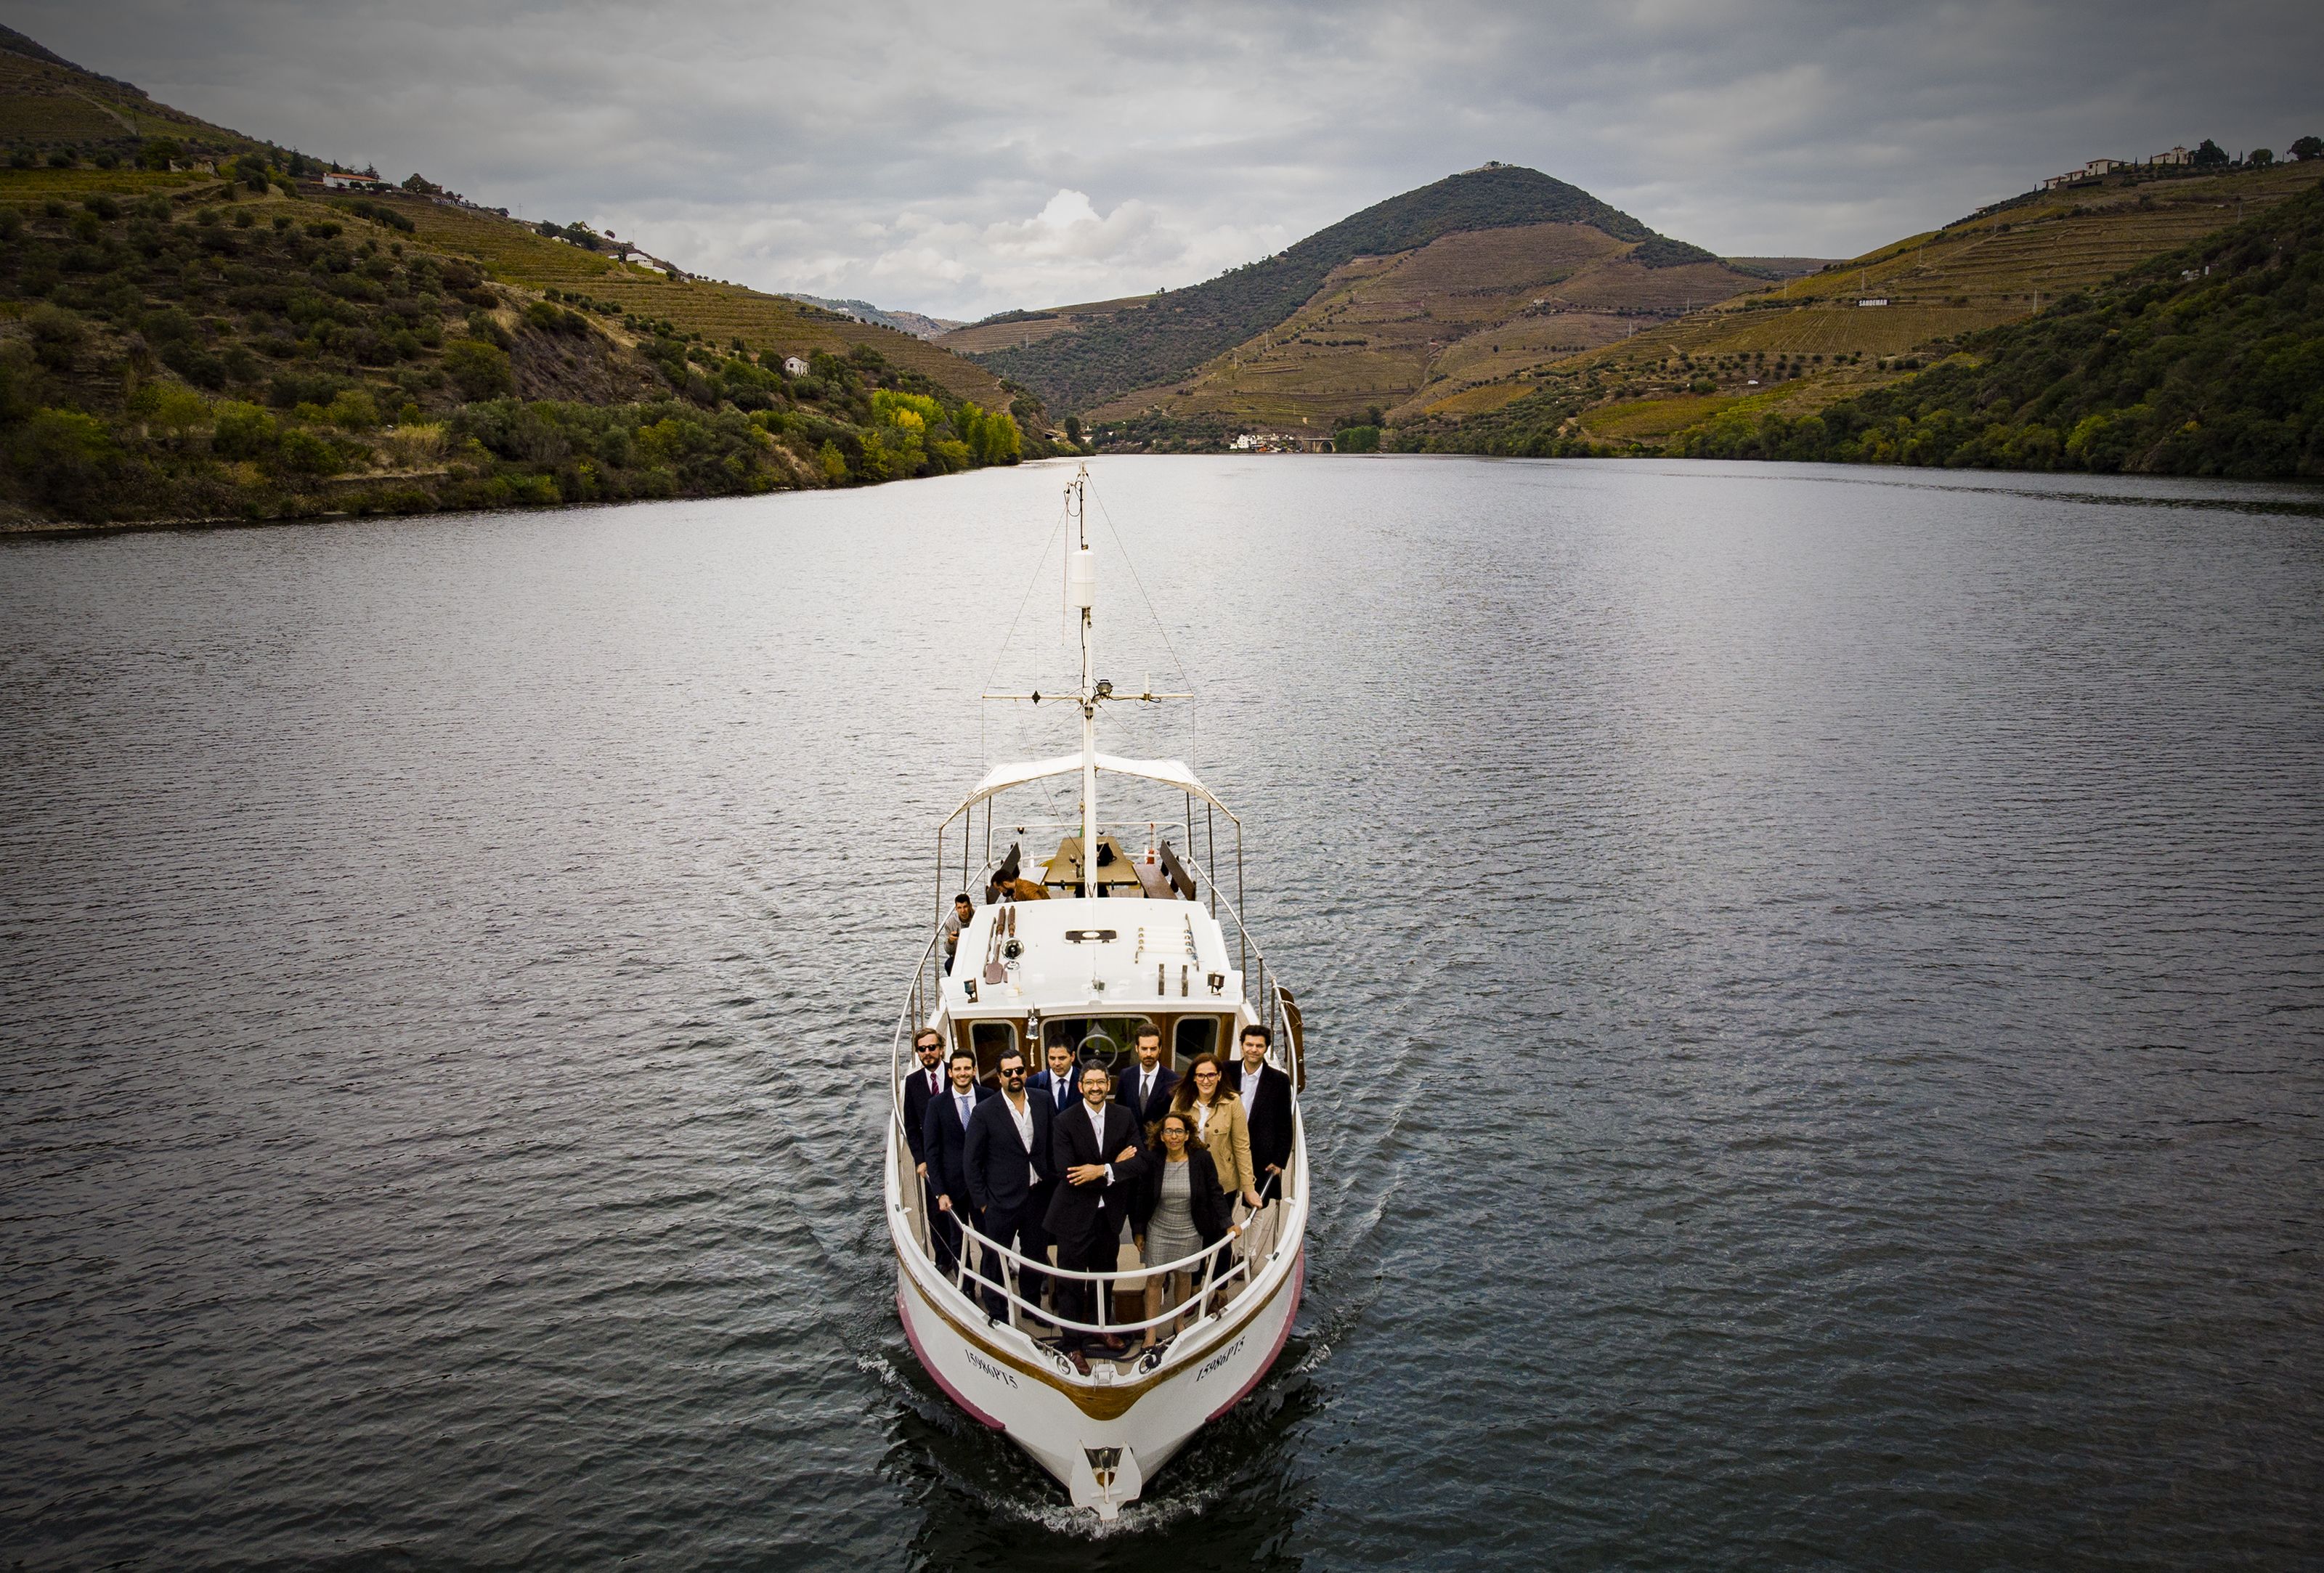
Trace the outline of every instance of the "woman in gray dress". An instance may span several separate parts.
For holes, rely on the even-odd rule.
[[[1173,1262],[1193,1255],[1240,1230],[1231,1221],[1231,1202],[1221,1186],[1214,1162],[1203,1145],[1193,1139],[1193,1119],[1175,1108],[1161,1118],[1144,1178],[1132,1200],[1132,1230],[1142,1259],[1149,1265]],[[1199,1274],[1182,1271],[1148,1277],[1147,1314],[1152,1316],[1166,1306],[1183,1303],[1194,1292]],[[1157,1329],[1148,1328],[1145,1339],[1149,1346],[1157,1340]],[[1169,1324],[1174,1335],[1179,1324]]]

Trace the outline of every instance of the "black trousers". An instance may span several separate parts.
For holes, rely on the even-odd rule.
[[[1038,1260],[1049,1243],[1035,1198],[1030,1196],[1012,1209],[991,1208],[983,1213],[978,1230],[985,1238]],[[982,1258],[978,1274],[988,1285],[981,1292],[988,1314],[1005,1320],[1009,1315],[1008,1303],[997,1286],[1006,1283],[1009,1264],[989,1252]],[[1025,1301],[1038,1304],[1047,1276],[1030,1266],[1019,1269],[1018,1292]]]
[[[935,1204],[935,1193],[932,1187],[929,1213],[936,1260],[940,1269],[949,1275],[954,1272],[962,1256],[964,1220],[971,1228],[980,1227],[973,1210],[956,1199],[951,1210],[938,1210]]]
[[[1118,1266],[1120,1237],[1124,1217],[1120,1210],[1102,1204],[1088,1228],[1057,1238],[1058,1267],[1085,1271],[1111,1271]],[[1096,1283],[1061,1277],[1055,1282],[1055,1297],[1060,1314],[1072,1320],[1104,1325],[1111,1323],[1111,1281]],[[1066,1340],[1069,1346],[1087,1341],[1097,1335],[1069,1330]]]

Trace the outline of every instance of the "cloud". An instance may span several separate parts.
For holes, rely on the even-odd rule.
[[[1167,8],[1102,3],[1017,8],[897,0],[875,13],[726,0],[641,5],[632,0],[406,0],[395,6],[279,0],[30,0],[11,22],[60,52],[208,118],[310,152],[427,175],[530,216],[590,219],[717,277],[960,316],[1182,286],[1268,253],[1375,201],[1492,158],[1528,164],[1580,185],[1665,231],[1729,253],[1848,254],[1943,221],[2098,152],[2131,157],[2208,135],[2237,148],[2324,132],[2310,78],[2324,50],[2324,10],[2283,0],[2228,0],[2197,9],[2144,0],[2102,7],[1969,0],[1885,8],[1799,0],[1654,0],[1554,6],[1364,0],[1328,8],[1274,0]]]

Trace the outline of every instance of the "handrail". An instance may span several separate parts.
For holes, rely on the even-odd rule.
[[[1008,1304],[1046,1323],[1071,1331],[1112,1335],[1147,1330],[1185,1314],[1184,1304],[1137,1320],[1090,1323],[1069,1318],[1023,1298],[1008,1274],[995,1280],[964,1267],[951,1281],[963,1295],[980,1298],[984,1290],[996,1291]],[[1118,1268],[1110,1273],[1070,1271],[1043,1264],[1032,1269],[1051,1277],[1072,1277],[1101,1281],[1148,1276],[1187,1269],[1170,1267]],[[1217,1272],[1215,1259],[1204,1273],[1200,1300],[1231,1283],[1239,1276],[1249,1282],[1251,1265],[1247,1258],[1236,1260],[1223,1274]],[[1008,1251],[987,1237],[970,1230],[980,1250]],[[1010,1251],[1008,1255],[1023,1267],[1034,1265]],[[1204,1312],[1204,1320],[1218,1313]]]
[[[898,1128],[904,1125],[902,1093],[909,1044],[927,1018],[926,1007],[927,974],[938,948],[942,931],[933,932],[915,968],[914,981],[899,1019],[891,1051],[891,1107]],[[942,974],[939,967],[936,980],[940,988]]]

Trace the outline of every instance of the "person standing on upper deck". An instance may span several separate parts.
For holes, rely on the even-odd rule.
[[[963,931],[973,919],[975,909],[970,896],[964,891],[955,896],[952,910],[939,924],[945,949],[945,970],[949,976],[954,968]]]

